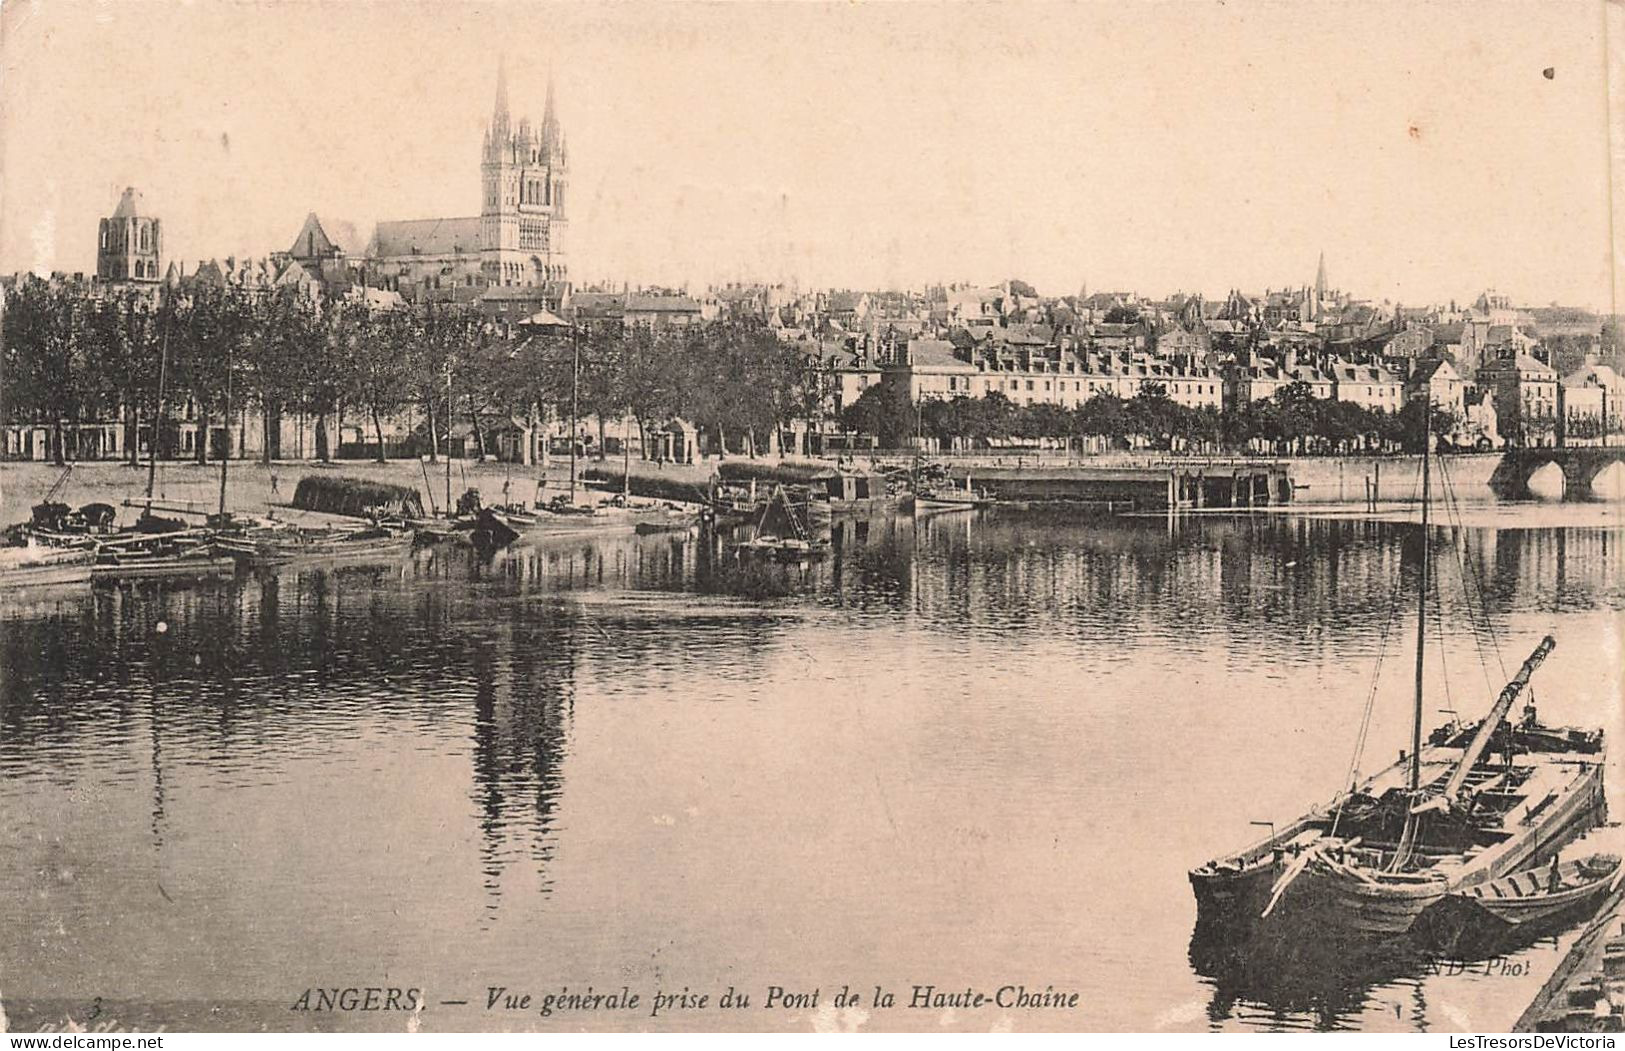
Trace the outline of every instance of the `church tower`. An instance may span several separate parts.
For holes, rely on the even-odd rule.
[[[126,188],[112,216],[100,220],[97,259],[97,277],[105,281],[125,281],[158,282],[161,277],[161,223],[146,211],[141,195],[133,188]]]
[[[536,130],[526,117],[514,128],[510,114],[505,64],[499,64],[495,106],[482,151],[481,271],[488,285],[515,286],[562,284],[568,280],[564,246],[567,223],[565,207],[568,165],[564,137],[556,117],[550,80],[541,127]]]

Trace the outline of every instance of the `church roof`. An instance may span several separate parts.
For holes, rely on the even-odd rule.
[[[481,218],[477,217],[387,221],[378,221],[368,255],[380,258],[416,255],[448,255],[478,252],[482,247]]]
[[[335,253],[353,254],[359,252],[364,246],[353,224],[338,220],[323,221],[312,211],[307,216],[287,255],[295,258],[308,259],[329,256]]]
[[[111,218],[124,219],[147,216],[144,199],[141,194],[132,187],[127,187],[124,192]]]

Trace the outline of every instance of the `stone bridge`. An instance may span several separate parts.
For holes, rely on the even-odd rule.
[[[1625,462],[1625,447],[1568,447],[1508,448],[1491,477],[1490,485],[1498,493],[1504,496],[1519,498],[1530,496],[1528,482],[1536,471],[1548,464],[1557,464],[1564,475],[1564,500],[1586,499],[1594,496],[1593,483],[1597,475],[1610,464]]]

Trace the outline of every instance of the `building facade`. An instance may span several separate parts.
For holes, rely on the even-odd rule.
[[[1481,366],[1477,373],[1478,382],[1492,392],[1501,436],[1511,442],[1525,446],[1545,446],[1555,444],[1559,377],[1551,367],[1528,354],[1516,353],[1496,359]]]

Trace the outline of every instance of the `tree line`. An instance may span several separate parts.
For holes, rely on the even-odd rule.
[[[600,450],[606,418],[632,418],[642,432],[672,416],[687,417],[722,442],[754,453],[793,417],[816,413],[820,395],[804,374],[798,354],[759,322],[728,320],[655,330],[616,325],[530,332],[493,320],[472,307],[457,305],[382,308],[360,299],[314,300],[296,288],[261,291],[209,285],[158,294],[29,279],[6,291],[0,334],[0,414],[6,423],[30,422],[48,428],[51,458],[61,464],[70,452],[68,435],[81,423],[121,421],[127,458],[136,460],[143,426],[158,436],[160,456],[177,452],[164,428],[183,416],[203,422],[246,410],[262,414],[268,436],[284,413],[314,419],[316,458],[328,461],[336,450],[329,420],[357,420],[376,438],[378,458],[386,456],[385,423],[412,409],[424,420],[422,452],[436,460],[451,422],[469,421],[476,454],[487,455],[490,424],[513,417],[535,426],[576,415],[598,421]],[[200,463],[208,458],[207,442],[199,441],[192,453]]]
[[[1271,397],[1233,407],[1185,406],[1173,400],[1161,383],[1148,382],[1130,399],[1100,392],[1072,409],[1055,403],[1017,404],[996,390],[977,398],[964,397],[913,404],[900,388],[872,386],[842,412],[842,423],[848,430],[875,436],[882,447],[902,447],[915,437],[932,437],[944,447],[973,448],[990,444],[990,440],[1101,439],[1113,445],[1200,452],[1263,451],[1298,454],[1421,449],[1425,430],[1421,401],[1412,402],[1395,413],[1315,396],[1309,383],[1296,382],[1282,386]],[[1434,434],[1446,436],[1456,433],[1460,423],[1450,409],[1434,406]]]

